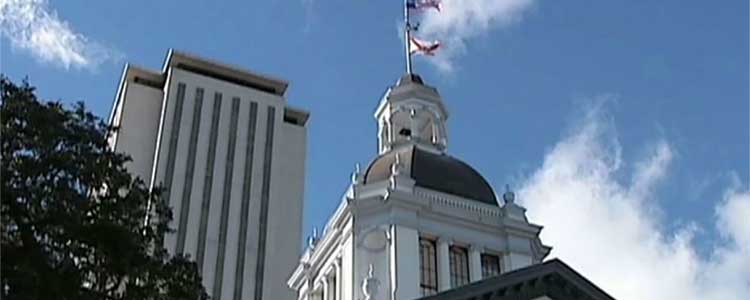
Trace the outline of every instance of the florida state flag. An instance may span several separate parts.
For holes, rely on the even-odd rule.
[[[418,38],[411,37],[409,43],[409,54],[420,54],[424,55],[433,56],[440,46],[440,42],[436,40],[431,42],[417,39]]]

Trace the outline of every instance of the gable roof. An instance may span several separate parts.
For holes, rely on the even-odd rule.
[[[559,259],[553,259],[543,263],[530,266],[439,293],[435,295],[420,298],[417,300],[481,300],[485,299],[502,300],[530,300],[545,296],[555,300],[579,299],[584,300],[613,300],[615,299]]]

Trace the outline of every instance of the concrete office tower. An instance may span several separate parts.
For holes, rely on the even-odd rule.
[[[288,86],[287,82],[175,51],[170,51],[161,71],[153,71],[129,65],[124,70],[110,119],[110,123],[121,128],[109,141],[115,150],[132,155],[130,170],[151,185],[164,187],[174,215],[172,226],[177,232],[165,236],[165,246],[171,253],[186,253],[196,260],[203,277],[203,284],[213,299],[293,299],[294,292],[286,286],[286,280],[297,264],[300,246],[308,113],[287,105],[284,95]]]

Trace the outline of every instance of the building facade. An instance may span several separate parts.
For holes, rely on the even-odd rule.
[[[551,250],[538,239],[542,227],[528,222],[524,208],[515,203],[513,192],[505,192],[501,204],[492,188],[480,174],[468,165],[447,153],[448,137],[446,126],[448,112],[437,90],[425,84],[418,75],[407,74],[385,93],[375,113],[378,129],[378,156],[364,169],[356,169],[340,204],[327,223],[321,235],[312,237],[288,283],[297,293],[297,300],[327,300],[414,299],[436,294],[487,278],[540,263]]]
[[[285,97],[287,82],[190,55],[170,50],[161,71],[153,71],[129,65],[125,67],[109,122],[120,129],[111,137],[110,144],[117,151],[129,154],[132,159],[127,168],[153,187],[162,187],[173,211],[172,233],[165,236],[164,245],[170,253],[190,255],[197,263],[203,277],[203,283],[212,299],[294,299],[294,293],[284,283],[296,265],[300,246],[308,113],[287,105]]]

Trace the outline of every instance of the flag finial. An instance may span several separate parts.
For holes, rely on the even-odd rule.
[[[410,75],[412,74],[412,70],[411,49],[411,30],[409,8],[410,4],[410,0],[404,0],[404,43],[405,51],[406,69],[406,73]]]
[[[410,11],[413,10],[418,14],[427,10],[434,9],[439,12],[441,12],[442,8],[441,0],[404,0],[404,43],[405,51],[406,71],[408,75],[413,75],[412,58],[412,54],[419,54],[433,56],[441,45],[439,41],[424,41],[412,36],[412,34],[418,30],[419,24],[412,24],[410,18]]]

